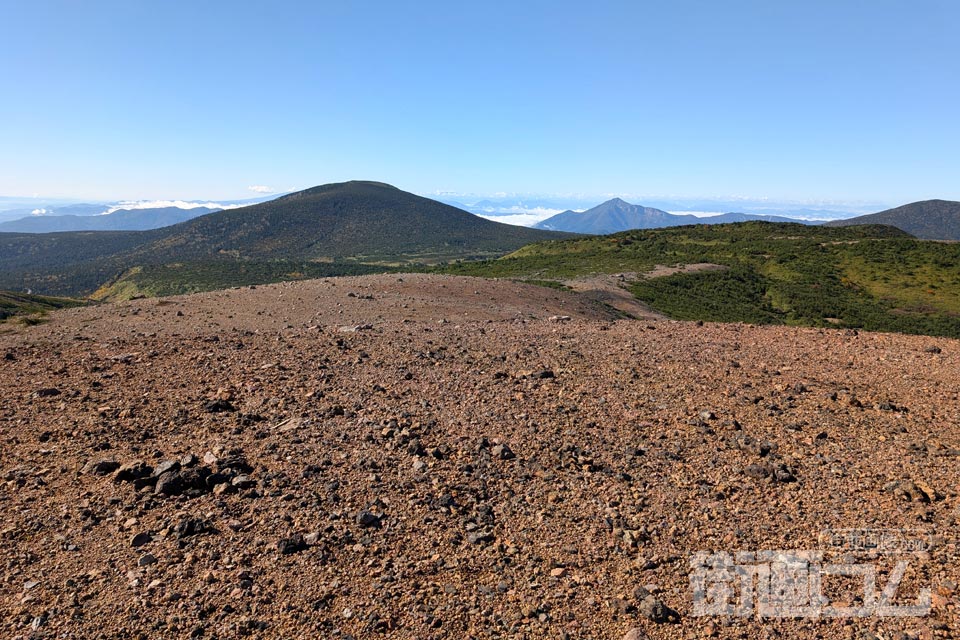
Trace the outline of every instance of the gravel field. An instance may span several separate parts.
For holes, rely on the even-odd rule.
[[[847,331],[623,319],[577,294],[503,281],[393,274],[293,283],[60,311],[39,327],[0,326],[0,563],[0,636],[7,638],[550,638],[554,639],[783,638],[923,639],[960,637],[958,527],[960,520],[960,341]],[[761,552],[770,550],[823,551],[830,562],[876,567],[878,592],[887,585],[899,559],[909,561],[894,604],[908,605],[929,588],[930,612],[912,617],[697,616],[690,562],[696,552]],[[909,554],[829,546],[824,532],[850,530],[897,532],[922,544]],[[822,587],[833,606],[868,606],[858,579],[831,577]]]

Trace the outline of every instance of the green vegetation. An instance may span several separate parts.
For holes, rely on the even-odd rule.
[[[106,285],[93,294],[93,299],[114,301],[144,296],[148,297],[187,294],[239,286],[244,286],[286,281],[338,276],[363,275],[397,270],[393,268],[368,264],[281,261],[263,262],[239,261],[209,261],[140,267],[131,269],[115,281]]]
[[[596,273],[647,272],[659,265],[677,266],[705,263],[721,265],[726,269],[678,273],[656,278],[639,278],[628,287],[636,297],[669,316],[681,319],[817,326],[833,326],[960,337],[960,245],[921,241],[889,226],[868,226],[840,228],[758,222],[713,226],[703,225],[627,232],[606,236],[547,242],[527,246],[499,260],[446,266],[445,273],[556,282]]]
[[[59,298],[18,293],[7,291],[0,291],[0,322],[16,317],[25,324],[36,324],[52,310],[71,307],[82,306],[85,302],[78,300],[66,298]]]
[[[57,295],[87,295],[132,269],[183,263],[218,265],[226,262],[243,271],[249,263],[268,265],[276,261],[309,262],[348,262],[387,265],[433,264],[454,259],[478,259],[498,257],[531,243],[570,235],[495,223],[430,199],[423,198],[380,183],[350,182],[316,187],[253,206],[208,214],[176,225],[150,231],[112,232],[73,232],[46,234],[0,234],[0,288],[34,290]],[[232,286],[231,267],[202,269],[197,287],[204,289]],[[228,277],[220,282],[213,277],[218,273]]]

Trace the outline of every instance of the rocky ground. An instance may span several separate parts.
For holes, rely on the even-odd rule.
[[[7,638],[727,638],[959,638],[957,528],[960,517],[960,342],[943,339],[811,329],[620,320],[571,293],[501,282],[393,275],[280,285],[57,312],[40,327],[8,326],[0,335],[0,516],[0,635]],[[905,530],[922,544],[910,559],[896,604],[910,604],[922,587],[931,589],[932,611],[922,618],[782,619],[695,616],[690,559],[698,551],[822,550],[825,529]],[[878,591],[892,574],[893,556],[832,549],[833,560],[879,566]],[[838,578],[823,587],[835,605],[862,605],[858,584]]]

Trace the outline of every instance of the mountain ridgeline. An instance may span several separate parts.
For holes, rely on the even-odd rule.
[[[108,214],[94,215],[54,215],[32,216],[0,223],[0,232],[21,233],[47,233],[77,231],[91,231],[150,230],[172,225],[220,210],[216,208],[196,207],[187,209],[176,207],[159,207],[146,209],[120,209]]]
[[[236,262],[268,281],[304,271],[296,265],[324,262],[326,275],[337,275],[337,263],[391,265],[422,264],[459,259],[471,259],[500,256],[532,242],[562,238],[564,234],[491,222],[456,208],[376,182],[357,181],[320,186],[247,207],[215,212],[173,226],[146,231],[115,231],[36,234],[0,234],[0,288],[37,291],[56,295],[88,295],[131,269],[184,264],[200,265],[206,273],[217,272],[208,268],[211,262]],[[182,278],[186,272],[181,271],[173,277]]]
[[[881,212],[843,220],[831,221],[826,225],[840,227],[869,224],[882,224],[896,227],[918,238],[930,240],[960,241],[960,202],[940,200],[927,200],[906,205]]]
[[[809,223],[807,221],[775,216],[729,213],[715,216],[701,217],[689,214],[673,214],[654,208],[629,203],[619,198],[614,198],[585,211],[566,211],[555,215],[537,224],[535,228],[584,234],[602,235],[637,229],[652,229],[697,224],[721,224],[759,220],[773,222]]]

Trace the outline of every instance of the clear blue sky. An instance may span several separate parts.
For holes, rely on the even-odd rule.
[[[708,195],[902,202],[934,197],[960,200],[960,2],[951,0],[551,1],[538,2],[156,1],[0,0],[0,194],[117,198],[241,198],[256,184],[283,190],[354,178],[384,180],[413,191]]]

